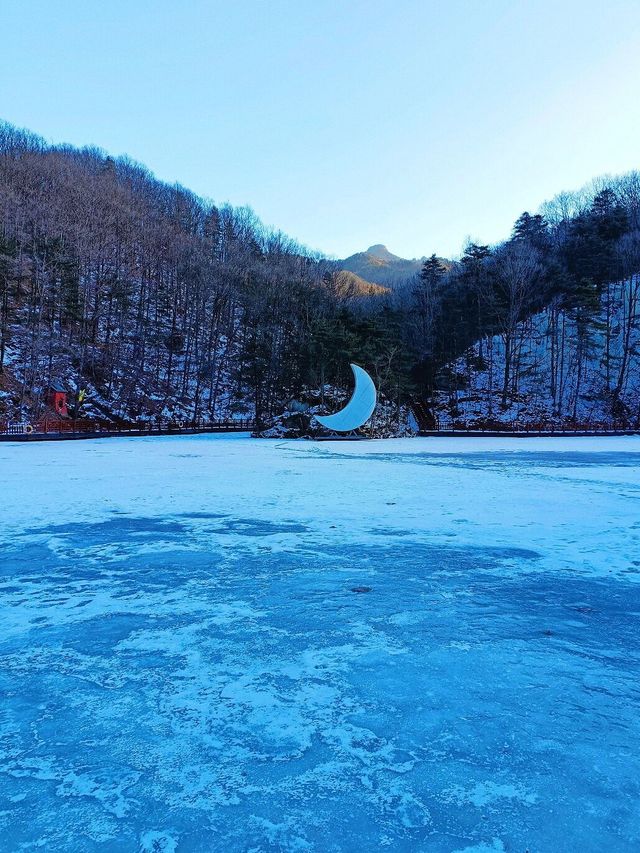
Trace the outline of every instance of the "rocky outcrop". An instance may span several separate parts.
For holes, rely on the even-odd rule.
[[[327,438],[336,435],[324,427],[316,420],[315,415],[327,414],[340,408],[345,402],[342,395],[332,388],[325,388],[324,395],[319,391],[310,391],[304,395],[304,400],[292,400],[288,402],[281,413],[274,417],[264,429],[255,433],[254,437],[263,438],[293,439],[298,438],[316,439]],[[380,438],[407,437],[417,434],[417,426],[410,410],[407,406],[399,406],[383,397],[378,400],[377,407],[370,421],[358,430],[350,434],[364,438]]]

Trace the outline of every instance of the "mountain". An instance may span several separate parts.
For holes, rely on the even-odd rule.
[[[384,289],[349,272],[339,272],[281,233],[265,228],[250,209],[216,205],[179,186],[161,183],[144,167],[126,158],[114,158],[99,149],[49,145],[37,136],[0,121],[0,421],[21,419],[33,422],[50,414],[47,387],[59,382],[69,393],[69,409],[74,415],[129,420],[173,417],[182,420],[252,414],[268,417],[281,398],[295,396],[303,386],[341,380],[349,366],[338,342],[348,335],[350,352],[357,354],[358,337],[374,334],[361,316],[375,308]]]
[[[545,204],[540,214],[523,213],[516,222],[509,239],[494,247],[469,244],[460,262],[446,272],[430,267],[415,294],[413,343],[422,352],[426,391],[440,423],[490,428],[505,424],[537,429],[554,427],[640,429],[640,173],[631,173],[594,182],[587,190],[570,195],[566,193]]]
[[[405,259],[393,254],[382,244],[377,244],[369,247],[366,251],[357,253],[337,262],[339,268],[352,272],[366,281],[392,288],[402,283],[420,271],[424,259]]]
[[[317,257],[280,232],[266,229],[250,209],[214,205],[182,187],[160,182],[143,166],[98,150],[49,145],[37,136],[0,122],[0,420],[37,420],[48,413],[51,383],[67,388],[71,414],[129,420],[210,418],[249,414],[265,420],[309,389],[328,384],[350,388],[349,361],[370,369],[380,392],[400,403],[419,395],[451,419],[621,423],[640,425],[640,173],[601,179],[575,194],[563,193],[535,214],[522,213],[505,242],[492,246],[469,244],[459,262],[428,262],[423,278],[416,277],[424,259],[402,259],[379,243],[340,262]]]

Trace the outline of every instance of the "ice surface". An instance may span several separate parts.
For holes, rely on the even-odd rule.
[[[640,439],[420,439],[377,442],[258,442],[245,437],[200,436],[0,445],[0,598],[2,619],[0,681],[0,850],[94,851],[417,851],[485,853],[640,850],[640,674],[638,645],[640,606]]]

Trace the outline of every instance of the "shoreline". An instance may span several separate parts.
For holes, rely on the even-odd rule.
[[[250,433],[251,429],[245,426],[237,427],[222,426],[202,428],[181,428],[150,430],[83,432],[38,433],[11,435],[0,435],[0,442],[17,443],[115,438],[149,437],[209,434],[227,434]],[[553,437],[560,438],[583,437],[601,438],[640,435],[640,429],[616,430],[527,430],[473,430],[422,430],[412,437],[445,438],[544,438]],[[329,441],[356,440],[352,437],[331,436],[316,440]],[[382,441],[390,439],[361,436],[358,441]]]

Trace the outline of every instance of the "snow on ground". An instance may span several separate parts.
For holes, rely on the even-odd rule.
[[[0,445],[0,603],[2,615],[0,678],[0,849],[75,851],[435,851],[634,851],[640,848],[640,741],[638,632],[640,611],[640,438],[420,439],[363,442],[253,441],[247,437],[197,436]]]

